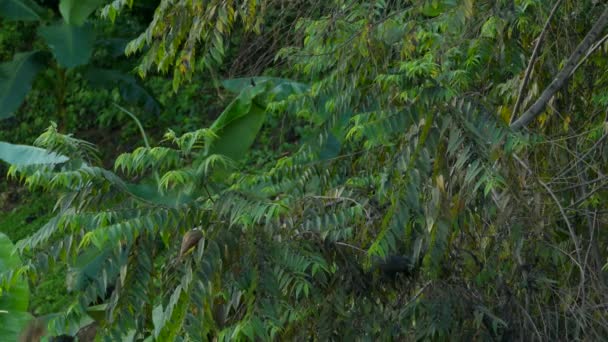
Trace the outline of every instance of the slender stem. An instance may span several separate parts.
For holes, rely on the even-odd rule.
[[[141,123],[135,115],[123,107],[115,103],[113,103],[113,105],[128,115],[134,120],[138,127],[143,138],[146,148],[150,149],[150,145],[147,136],[143,127]]]
[[[56,96],[58,114],[59,120],[59,126],[60,130],[66,127],[66,118],[65,111],[66,113],[65,104],[65,99],[67,78],[65,69],[59,66],[57,66],[56,70],[58,79],[57,84],[55,96]]]
[[[143,138],[144,142],[145,145],[148,150],[151,149],[147,136],[143,127],[141,123],[135,115],[123,107],[115,103],[113,103],[113,105],[128,115],[134,120],[138,127]],[[158,171],[154,170],[154,176],[157,184],[160,184],[160,177]]]
[[[583,267],[580,262],[582,261],[580,244],[575,231],[568,218],[564,209],[559,200],[555,194],[546,183],[545,183],[539,178],[537,178],[537,182],[547,191],[557,206],[568,229],[571,239],[573,242],[577,259],[578,260],[577,265],[580,271],[580,289],[583,289],[583,285],[585,281],[585,272]],[[515,153],[512,157],[530,173],[528,174],[533,174],[532,171],[525,162],[520,159]]]

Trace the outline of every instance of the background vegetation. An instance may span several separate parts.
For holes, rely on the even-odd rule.
[[[607,291],[608,161],[608,72],[608,6],[595,0],[416,0],[408,1],[310,0],[178,1],[164,0],[0,1],[0,146],[1,171],[8,176],[0,188],[0,335],[34,341],[62,335],[88,340],[600,340],[608,338]]]

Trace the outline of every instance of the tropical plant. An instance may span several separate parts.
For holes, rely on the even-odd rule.
[[[57,216],[38,232],[17,244],[19,250],[38,254],[24,266],[34,275],[45,270],[45,261],[62,257],[71,267],[68,285],[74,292],[74,304],[51,324],[56,332],[79,317],[113,285],[100,335],[110,341],[122,338],[168,340],[357,340],[422,340],[601,339],[608,335],[606,316],[606,238],[599,229],[607,224],[606,165],[605,73],[606,61],[599,53],[608,38],[597,39],[606,23],[606,6],[593,1],[421,1],[412,2],[336,0],[314,16],[287,13],[297,21],[290,33],[303,39],[280,48],[273,71],[308,84],[267,77],[249,77],[225,82],[224,87],[239,94],[210,127],[179,135],[169,130],[162,145],[139,147],[116,158],[114,172],[99,167],[94,146],[49,128],[36,143],[62,162],[39,165],[13,163],[8,173],[31,187],[58,192]],[[143,75],[155,63],[164,71],[173,65],[175,86],[190,72],[189,42],[200,38],[211,57],[219,45],[215,36],[226,19],[209,15],[224,12],[232,26],[237,14],[235,2],[180,2],[162,1],[149,28],[131,47],[143,48],[146,42],[154,52],[141,59]],[[282,116],[293,123],[299,146],[263,165],[252,163],[247,154],[269,115]],[[132,2],[116,0],[102,11],[108,16]],[[48,245],[49,237],[60,232],[67,233],[62,241]],[[541,49],[551,36],[557,44]]]
[[[64,119],[65,105],[68,78],[77,70],[83,72],[84,76],[94,85],[110,88],[118,87],[123,98],[128,101],[144,103],[148,110],[159,112],[158,103],[133,76],[114,70],[101,69],[89,64],[94,50],[96,30],[88,19],[92,12],[102,4],[101,0],[85,0],[81,1],[65,0],[60,1],[59,8],[61,19],[57,19],[49,9],[45,8],[30,0],[7,0],[0,3],[0,16],[5,20],[33,21],[40,24],[37,33],[47,47],[31,51],[15,53],[12,61],[0,64],[0,120],[13,116],[19,108],[30,90],[37,75],[46,68],[54,68],[56,77],[53,84],[60,119]]]
[[[0,334],[5,339],[13,341],[17,341],[22,330],[33,317],[27,312],[29,299],[29,288],[27,280],[23,274],[14,271],[20,268],[22,264],[20,258],[15,252],[15,248],[9,238],[4,234],[0,233]]]

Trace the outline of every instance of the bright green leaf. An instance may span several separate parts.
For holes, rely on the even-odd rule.
[[[234,160],[242,158],[247,150],[253,142],[266,117],[265,109],[259,104],[254,101],[257,96],[265,91],[264,85],[258,85],[254,87],[246,88],[236,99],[232,101],[212,125],[211,129],[219,137],[208,143],[210,147],[209,154],[222,154]]]
[[[32,318],[27,311],[29,303],[29,286],[27,280],[21,276],[15,276],[13,273],[13,279],[8,290],[4,289],[0,290],[0,335],[4,340],[11,341],[17,341],[22,330]],[[5,278],[7,272],[14,271],[22,265],[21,259],[18,254],[14,253],[15,247],[8,237],[0,232],[0,277]]]

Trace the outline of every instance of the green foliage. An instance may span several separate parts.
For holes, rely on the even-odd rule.
[[[20,335],[21,331],[31,319],[31,315],[27,312],[29,300],[29,289],[27,281],[23,275],[14,271],[21,267],[21,262],[20,257],[16,254],[14,246],[8,237],[0,232],[0,335],[9,340],[17,340]]]
[[[103,4],[104,0],[61,0],[59,6],[59,10],[66,23],[69,25],[74,25],[79,26],[83,25],[85,21],[93,11],[95,11],[99,6]]]
[[[13,20],[38,21],[42,19],[44,15],[44,10],[33,0],[2,0],[0,3],[0,15],[8,19]]]
[[[134,76],[115,70],[90,67],[86,71],[84,76],[92,86],[109,89],[114,87],[118,87],[121,97],[130,104],[137,105],[142,105],[145,110],[151,113],[159,114],[161,109],[160,105],[157,100]]]
[[[12,61],[0,64],[0,108],[0,120],[10,117],[18,109],[26,95],[30,91],[34,78],[42,68],[46,56],[40,50],[31,52],[16,54]]]
[[[241,23],[246,31],[259,32],[262,17],[259,13],[263,9],[262,2],[255,0],[248,0],[237,3],[213,0],[205,3],[186,1],[162,1],[155,12],[154,17],[148,28],[135,39],[129,43],[125,51],[127,55],[142,51],[144,47],[148,47],[142,62],[138,68],[138,72],[142,77],[148,74],[149,70],[156,64],[158,71],[167,72],[173,65],[173,86],[175,91],[183,80],[190,79],[197,63],[202,68],[212,69],[222,64],[227,48],[227,39],[234,30],[237,23]],[[133,1],[117,0],[105,7],[102,12],[102,16],[107,17],[114,21],[118,12],[126,6],[132,6]],[[198,44],[204,46],[198,49]]]
[[[97,1],[80,1],[62,0],[59,5],[63,20],[51,25],[44,25],[42,18],[37,18],[42,25],[38,27],[38,35],[50,49],[58,65],[51,64],[45,53],[38,51],[20,54],[16,54],[12,62],[2,64],[0,71],[0,100],[5,104],[0,112],[0,119],[4,119],[10,116],[20,107],[31,87],[37,74],[45,68],[50,68],[55,74],[53,79],[46,78],[45,82],[50,82],[53,89],[60,121],[67,121],[66,112],[67,89],[70,78],[79,75],[73,72],[75,68],[89,66],[91,70],[86,73],[89,78],[98,76],[101,69],[92,67],[91,59],[95,50],[96,28],[90,24],[85,24],[85,20],[101,3]],[[147,109],[159,112],[158,102],[132,77],[117,70],[108,70],[105,76],[94,81],[95,85],[109,88],[120,87],[120,95],[126,100],[137,105],[143,99]],[[20,16],[11,16],[10,8],[6,10],[9,18],[19,20]]]
[[[315,2],[298,2],[290,8],[272,7],[279,2],[160,2],[148,29],[128,46],[128,53],[147,47],[138,71],[145,76],[155,64],[162,73],[173,68],[173,79],[162,86],[173,89],[192,74],[196,48],[207,71],[221,72],[229,37],[266,30],[264,4],[290,19],[287,32],[298,37],[298,44],[283,43],[269,74],[283,77],[248,77],[222,82],[226,89],[239,93],[207,128],[194,124],[190,131],[168,130],[161,143],[135,147],[115,159],[113,172],[102,167],[93,145],[50,128],[35,142],[38,146],[70,159],[54,165],[12,165],[8,173],[30,187],[58,195],[55,215],[36,233],[18,242],[19,252],[35,254],[21,270],[40,275],[49,267],[43,260],[58,260],[69,265],[70,306],[50,324],[58,328],[80,320],[111,283],[116,289],[106,303],[100,335],[106,339],[211,340],[430,340],[593,339],[608,336],[608,325],[604,323],[606,238],[598,233],[605,222],[606,127],[601,98],[606,83],[595,71],[606,66],[602,58],[590,57],[529,131],[519,133],[508,128],[526,64],[552,4],[535,1],[418,1],[412,2],[333,1],[310,13],[299,8]],[[587,14],[603,5],[590,1],[567,1],[550,27],[560,48],[545,47],[541,52],[522,106],[530,106],[589,28]],[[117,0],[105,7],[102,13],[114,20],[118,11],[134,2]],[[288,152],[280,155],[268,147],[277,139]],[[193,230],[199,232],[197,241],[185,240]],[[280,120],[288,127],[275,133]],[[191,252],[181,253],[186,241]]]
[[[235,160],[241,159],[252,143],[265,120],[265,109],[255,101],[255,98],[264,91],[264,85],[259,85],[254,87],[244,89],[239,95],[226,109],[218,118],[210,128],[213,133],[218,138],[211,136],[207,143],[210,154],[220,154]]]
[[[39,28],[39,33],[46,41],[60,66],[67,68],[73,68],[82,65],[87,64],[91,56],[93,47],[94,33],[91,27],[85,26],[80,27],[71,25],[67,23],[57,24],[59,25],[43,26]]]
[[[253,78],[245,80],[231,80],[222,83],[229,90],[240,93],[238,97],[230,103],[209,129],[214,133],[208,137],[207,142],[210,154],[220,154],[237,161],[242,158],[253,142],[266,118],[266,112],[263,104],[279,100],[284,100],[290,95],[296,96],[306,91],[306,85],[286,80],[271,78]]]

